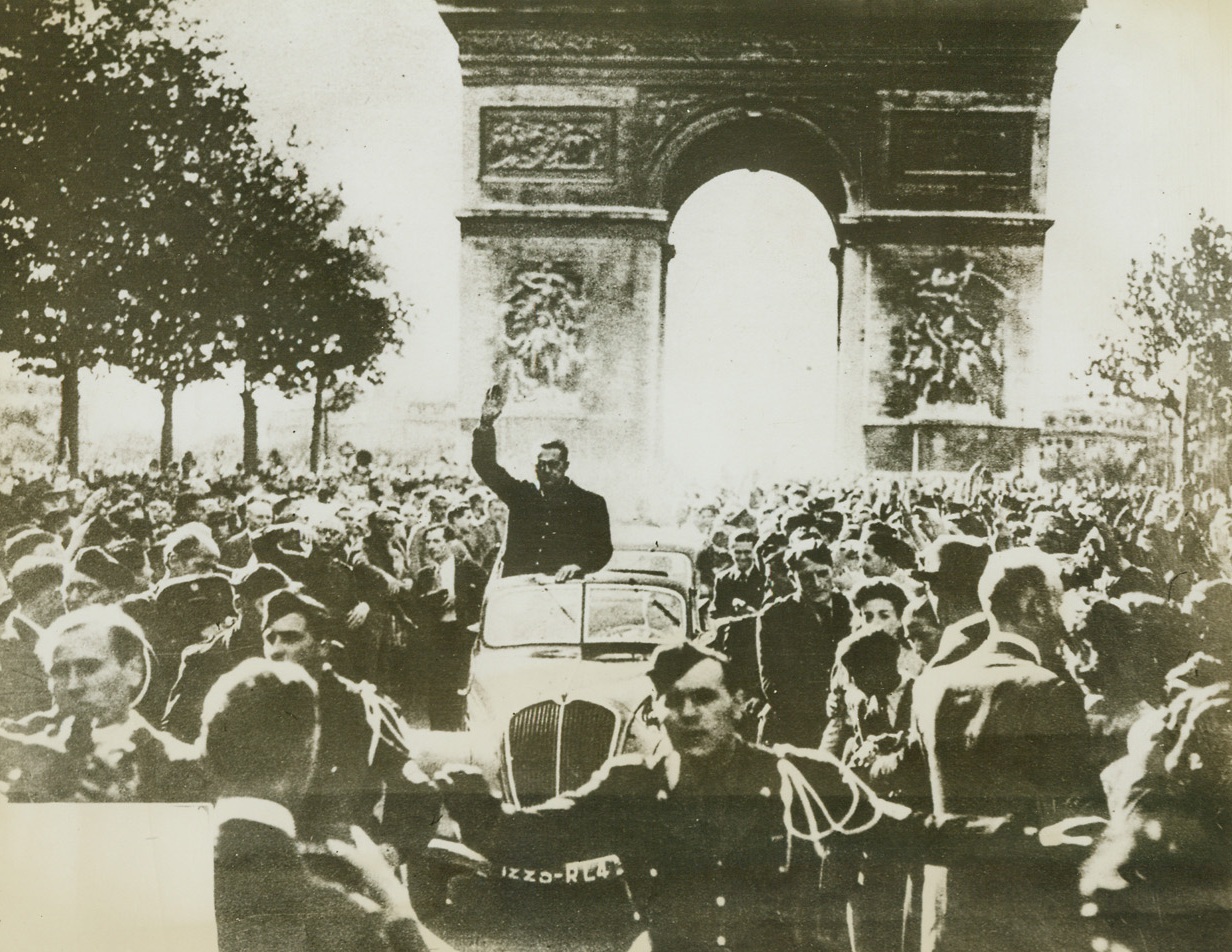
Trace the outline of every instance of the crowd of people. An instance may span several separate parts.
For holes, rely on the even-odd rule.
[[[413,729],[463,730],[463,690],[484,588],[491,573],[547,572],[563,583],[601,568],[612,552],[604,500],[567,480],[568,448],[546,443],[532,483],[515,480],[497,464],[493,428],[503,401],[490,393],[475,438],[475,473],[379,467],[362,451],[323,475],[293,472],[275,461],[256,473],[202,473],[191,456],[164,472],[10,475],[0,502],[4,595],[0,661],[0,790],[5,801],[214,801],[219,823],[217,897],[220,933],[228,949],[424,948],[418,915],[440,899],[427,859],[429,841],[459,838],[491,861],[549,870],[578,856],[618,856],[636,918],[658,952],[697,947],[902,950],[1225,949],[1232,932],[1232,513],[1226,493],[1100,484],[1044,484],[974,469],[964,477],[783,484],[689,499],[681,519],[697,537],[697,585],[705,621],[699,642],[660,650],[649,673],[671,750],[653,762],[614,760],[583,789],[529,811],[500,810],[486,783],[463,770],[425,777],[411,758]]]

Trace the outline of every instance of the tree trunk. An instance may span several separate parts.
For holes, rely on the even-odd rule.
[[[174,448],[173,412],[176,386],[173,381],[167,381],[162,385],[161,394],[163,413],[160,446],[160,465],[164,473],[168,471],[173,464]]]
[[[1192,414],[1191,388],[1187,380],[1185,387],[1180,426],[1180,455],[1178,471],[1179,475],[1179,489],[1184,492],[1189,482],[1192,468],[1191,453],[1191,438],[1190,429],[1193,423]]]
[[[314,395],[310,450],[310,470],[315,473],[319,471],[322,459],[324,419],[325,414],[324,407],[324,381],[318,376],[316,383]]]
[[[254,474],[259,466],[258,416],[255,396],[246,380],[241,395],[243,411],[243,442],[242,455],[244,471],[249,474]]]
[[[56,458],[58,463],[67,462],[70,475],[75,476],[79,475],[80,459],[80,391],[79,370],[76,365],[69,365],[64,368],[61,378],[61,401],[57,453]]]

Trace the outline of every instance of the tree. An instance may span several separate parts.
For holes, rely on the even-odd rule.
[[[320,328],[321,337],[300,354],[296,368],[301,376],[287,378],[293,387],[305,381],[314,395],[310,463],[314,473],[323,459],[326,413],[348,407],[363,386],[380,382],[383,376],[377,360],[386,353],[399,351],[403,332],[409,323],[409,309],[399,296],[384,287],[385,269],[374,254],[374,234],[368,230],[357,226],[347,229],[345,240],[333,239],[324,232],[305,258],[310,279],[307,310],[311,324]]]
[[[104,361],[133,367],[141,379],[154,379],[165,368],[179,384],[194,378],[207,364],[195,339],[206,313],[190,302],[206,300],[209,237],[217,223],[210,218],[209,181],[203,175],[246,138],[249,121],[243,92],[220,81],[212,68],[213,55],[192,38],[191,24],[172,13],[169,0],[113,0],[99,4],[65,0],[6,0],[0,9],[3,67],[0,71],[0,156],[14,183],[0,209],[6,257],[0,280],[0,349],[16,353],[23,367],[61,379],[60,453],[79,463],[79,372]],[[174,389],[163,388],[168,413]]]
[[[381,354],[398,346],[407,311],[399,299],[383,290],[385,272],[374,253],[375,235],[362,227],[345,228],[341,221],[344,205],[337,190],[310,188],[304,167],[267,150],[252,155],[244,169],[244,185],[233,193],[242,200],[247,213],[234,218],[243,225],[232,237],[231,288],[245,289],[245,299],[234,301],[234,356],[243,365],[244,467],[256,468],[259,456],[255,390],[266,385],[287,394],[314,393],[312,456],[314,468],[320,461],[325,413],[349,404],[361,386],[381,378],[376,363]]]
[[[1203,211],[1186,247],[1174,256],[1157,247],[1146,264],[1134,262],[1128,275],[1126,292],[1118,307],[1119,333],[1104,336],[1088,373],[1109,383],[1115,395],[1158,407],[1164,414],[1175,437],[1176,472],[1182,485],[1188,483],[1193,459],[1191,436],[1195,429],[1209,430],[1211,422],[1229,419],[1232,407],[1232,235]]]

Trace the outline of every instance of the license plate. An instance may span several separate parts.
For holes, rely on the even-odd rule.
[[[623,871],[618,857],[614,855],[601,857],[568,863],[561,868],[547,869],[507,866],[501,867],[501,878],[513,881],[542,885],[563,884],[580,884],[597,882],[623,876]]]

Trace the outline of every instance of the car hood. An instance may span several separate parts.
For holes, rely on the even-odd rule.
[[[526,706],[547,699],[566,699],[583,698],[605,704],[627,717],[653,690],[648,674],[650,659],[590,660],[579,657],[576,649],[537,646],[533,647],[480,650],[473,662],[469,707],[472,727],[479,727],[482,720],[502,731],[509,715]]]

